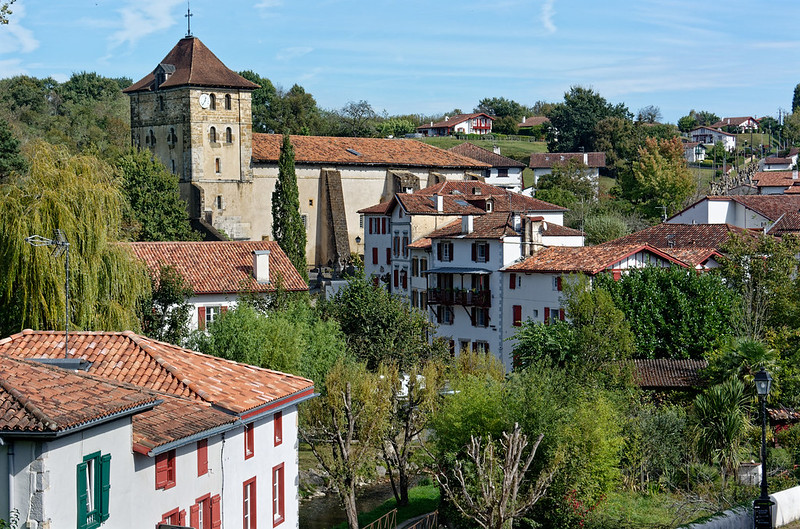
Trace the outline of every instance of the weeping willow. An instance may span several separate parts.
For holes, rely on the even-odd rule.
[[[49,238],[54,237],[54,230],[61,229],[70,244],[70,328],[88,330],[138,330],[137,306],[143,297],[149,295],[149,281],[145,268],[124,245],[117,244],[121,237],[122,211],[125,204],[118,179],[111,167],[94,156],[69,154],[66,149],[41,142],[29,145],[26,153],[30,163],[29,172],[0,184],[0,337],[26,328],[62,330],[64,326],[65,302],[64,290],[65,274],[64,256],[53,256],[51,247],[32,247],[24,241],[26,237],[36,234]]]

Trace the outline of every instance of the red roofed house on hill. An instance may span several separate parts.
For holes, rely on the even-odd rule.
[[[17,511],[24,527],[153,527],[160,523],[196,527],[256,527],[256,519],[267,520],[271,527],[296,527],[298,523],[297,404],[314,396],[312,380],[208,356],[127,332],[71,332],[70,351],[65,359],[63,332],[26,330],[0,340],[0,360],[4,370],[0,382],[0,455],[8,467],[8,478],[0,481],[0,512]]]
[[[308,291],[308,286],[280,247],[276,241],[221,241],[217,242],[141,242],[127,243],[135,255],[147,265],[152,275],[157,276],[162,266],[173,266],[192,287],[194,295],[187,301],[195,307],[189,321],[193,329],[202,329],[222,313],[235,306],[241,294],[245,292],[260,294],[276,293],[279,281],[284,290],[291,292]]]
[[[130,99],[132,144],[150,150],[179,178],[182,199],[186,201],[190,218],[235,240],[264,240],[272,237],[271,198],[277,179],[282,136],[252,130],[251,94],[258,86],[229,69],[196,37],[188,36],[179,41],[148,75],[124,90]],[[470,180],[469,173],[482,172],[489,165],[412,140],[292,136],[300,202],[300,211],[307,230],[306,258],[310,265],[341,265],[356,247],[355,238],[362,232],[358,210],[384,200],[406,189],[418,189],[447,180]],[[491,119],[486,116],[473,118],[475,130],[491,130]]]
[[[447,116],[441,121],[417,127],[417,131],[426,136],[450,136],[457,133],[468,134],[477,134],[481,135],[490,134],[492,130],[492,123],[494,118],[485,113],[474,113],[470,114],[460,114],[452,116]]]

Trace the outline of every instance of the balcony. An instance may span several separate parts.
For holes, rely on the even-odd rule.
[[[428,289],[428,303],[440,305],[456,305],[482,307],[491,307],[491,291],[487,289],[483,290],[457,289],[437,289]]]

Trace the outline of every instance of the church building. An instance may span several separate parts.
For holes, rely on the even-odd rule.
[[[260,87],[227,68],[198,38],[190,34],[180,40],[148,75],[124,90],[130,98],[132,144],[138,147],[150,149],[167,168],[179,177],[180,191],[193,221],[206,227],[210,234],[235,240],[267,240],[272,238],[271,198],[277,180],[281,135],[252,133],[251,92]],[[292,136],[300,201],[300,212],[307,229],[306,259],[310,266],[342,266],[352,252],[362,253],[363,218],[357,210],[391,199],[398,192],[418,190],[447,180],[478,180],[489,165],[409,139],[343,138]]]

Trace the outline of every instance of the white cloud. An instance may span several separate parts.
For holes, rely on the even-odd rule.
[[[34,37],[33,32],[22,25],[22,21],[25,16],[25,7],[21,4],[14,4],[12,7],[13,14],[9,17],[9,23],[0,29],[0,53],[29,53],[35,50],[39,47],[39,41]]]
[[[283,4],[282,0],[262,0],[253,6],[261,12],[261,17],[270,17],[275,15],[274,10],[279,7]]]
[[[22,66],[20,59],[7,59],[5,60],[0,60],[0,78],[6,78],[18,75],[28,74],[29,72],[26,68]],[[3,41],[0,38],[0,43]]]
[[[547,32],[547,33],[551,34],[555,33],[557,29],[553,21],[553,17],[555,13],[554,4],[556,0],[544,0],[541,11],[541,22]]]
[[[146,2],[130,1],[127,6],[119,10],[121,17],[121,27],[110,36],[110,46],[113,48],[126,43],[132,45],[141,39],[149,35],[171,27],[176,23],[175,16],[172,12],[177,6],[185,4],[183,0],[161,0],[156,2]]]
[[[284,48],[278,51],[276,55],[276,59],[282,61],[288,61],[293,60],[308,54],[312,52],[315,48],[304,46],[300,46],[298,47],[290,47]]]

